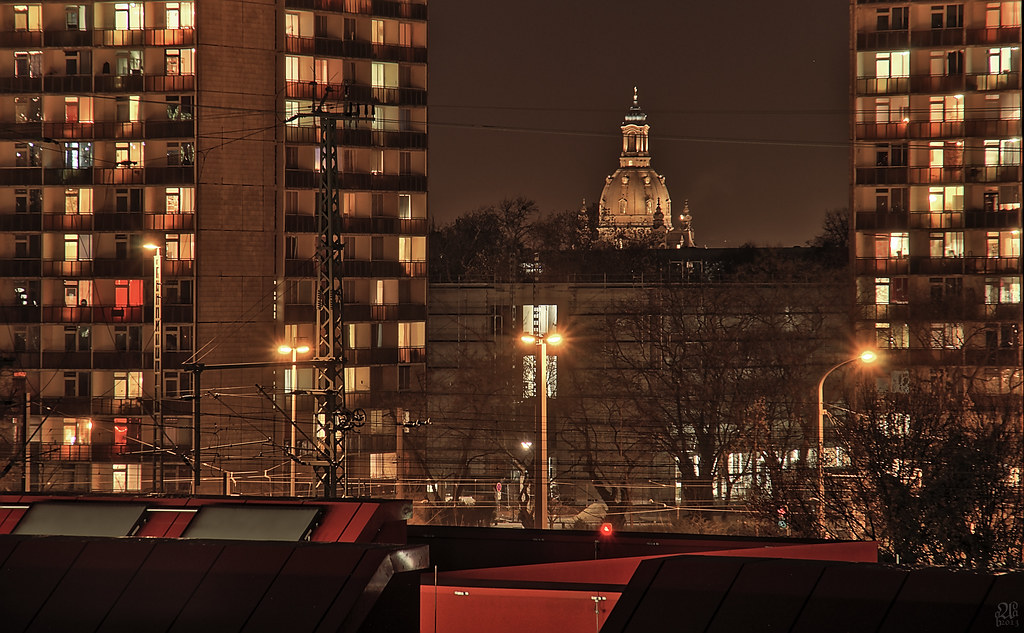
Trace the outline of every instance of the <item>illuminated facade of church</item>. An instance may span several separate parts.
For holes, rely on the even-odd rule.
[[[685,202],[681,212],[673,216],[671,198],[663,177],[652,168],[649,147],[649,127],[646,114],[639,107],[637,91],[634,87],[633,101],[622,122],[622,149],[617,170],[607,177],[600,199],[598,217],[598,234],[600,239],[618,244],[641,241],[664,247],[690,247],[694,245],[689,208]]]

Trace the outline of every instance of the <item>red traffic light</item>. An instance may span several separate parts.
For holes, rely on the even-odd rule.
[[[612,524],[608,523],[602,523],[599,529],[599,534],[606,537],[613,535],[613,528]]]

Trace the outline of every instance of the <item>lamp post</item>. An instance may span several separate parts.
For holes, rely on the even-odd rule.
[[[548,525],[549,476],[548,469],[548,437],[547,414],[547,345],[559,345],[562,341],[562,336],[556,332],[549,332],[542,337],[524,333],[521,337],[522,343],[536,345],[537,363],[537,393],[539,405],[539,450],[538,455],[540,488],[537,500],[537,507],[536,522],[542,529]]]
[[[291,452],[290,459],[289,482],[289,496],[296,497],[296,426],[297,422],[296,417],[297,365],[296,365],[298,352],[304,354],[310,352],[310,347],[306,345],[296,346],[280,345],[277,351],[282,354],[291,354],[291,406],[290,439],[288,447]]]
[[[162,403],[163,374],[162,367],[162,265],[161,250],[159,246],[151,243],[143,244],[144,249],[153,251],[154,310],[153,317],[154,332],[153,340],[154,397],[153,412],[155,424],[153,447],[154,455],[154,488],[159,492],[163,490],[163,460],[164,456],[162,451],[164,430],[163,426]]]
[[[828,376],[836,370],[848,364],[858,361],[865,363],[871,363],[877,359],[877,354],[873,351],[867,350],[854,357],[843,361],[833,366],[824,373],[817,384],[817,436],[816,471],[818,502],[816,516],[819,534],[824,534],[825,514],[825,494],[823,461],[824,441],[823,437],[824,415],[823,386]]]

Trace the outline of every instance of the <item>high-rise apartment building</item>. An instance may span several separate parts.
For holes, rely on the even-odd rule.
[[[312,462],[318,441],[314,396],[291,393],[314,385],[308,354],[298,354],[299,368],[245,367],[214,371],[213,365],[291,361],[276,351],[279,345],[316,347],[318,211],[321,170],[332,162],[321,153],[319,108],[337,118],[335,183],[344,251],[339,283],[344,293],[345,370],[346,407],[366,409],[366,425],[349,443],[345,464],[352,478],[393,480],[393,440],[409,396],[422,382],[426,288],[426,0],[286,0],[280,3],[204,2],[0,3],[0,350],[12,361],[14,373],[0,376],[6,407],[0,434],[0,467],[12,459],[7,480],[24,471],[31,490],[121,491],[188,490],[193,472],[193,377],[186,363],[202,363],[200,458],[204,492],[283,493],[294,480],[297,494],[318,494]],[[294,399],[302,464],[292,467],[288,418]],[[20,404],[26,391],[31,402],[23,421]],[[22,440],[28,439],[28,462],[22,469]]]
[[[852,172],[851,205],[861,341],[883,347],[893,370],[891,389],[905,389],[913,376],[965,380],[975,396],[1021,393],[1021,274],[1021,0],[970,0],[938,4],[934,2],[852,0]]]

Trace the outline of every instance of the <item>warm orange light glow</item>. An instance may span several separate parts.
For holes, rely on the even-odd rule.
[[[528,334],[523,333],[520,340],[524,343],[529,344],[534,344],[537,340],[535,336]]]
[[[602,523],[599,529],[600,534],[603,536],[611,536],[613,533],[613,526],[609,523]]]
[[[555,332],[551,332],[545,337],[546,343],[556,345],[562,342],[562,337],[559,333]]]
[[[155,244],[149,243],[143,245],[143,248],[147,250],[155,250],[159,249],[159,246]]]
[[[306,353],[310,351],[310,347],[306,345],[299,346],[294,348],[290,346],[286,345],[282,345],[278,347],[277,351],[282,354],[289,354],[293,352],[293,351],[302,354]]]
[[[877,359],[877,355],[874,351],[870,350],[866,350],[859,355],[860,361],[867,363],[871,363]]]

